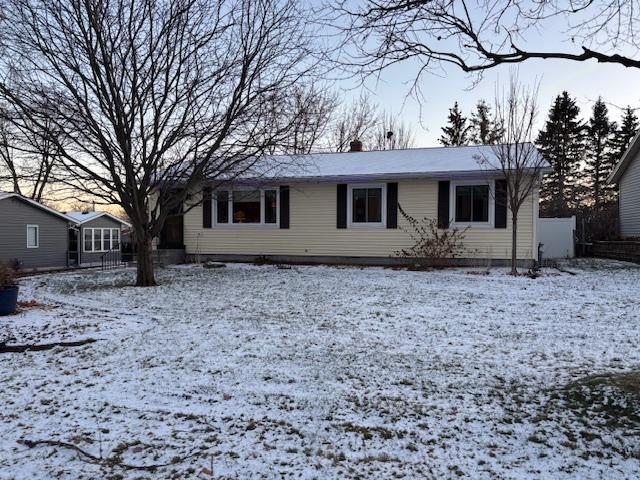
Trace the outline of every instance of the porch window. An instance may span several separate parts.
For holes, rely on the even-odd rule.
[[[100,252],[98,251],[103,251],[101,241],[102,237],[101,233],[101,229],[93,229],[93,251]]]
[[[112,242],[111,248],[114,249],[120,249],[120,230],[118,229],[112,229],[111,232],[112,237],[111,238],[111,244]]]
[[[102,240],[103,238],[102,248],[103,250],[108,251],[112,249],[111,244],[111,229],[103,229],[102,232]]]
[[[93,242],[92,238],[93,234],[93,229],[85,229],[83,230],[84,240],[84,250],[88,252],[93,251]]]
[[[120,230],[113,228],[83,228],[83,241],[84,251],[96,253],[101,252],[106,252],[113,249],[120,249]]]

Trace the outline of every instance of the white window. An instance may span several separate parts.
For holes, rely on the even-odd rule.
[[[26,225],[26,236],[27,248],[39,248],[39,225]]]
[[[85,252],[106,252],[113,249],[120,249],[120,229],[104,228],[83,228],[83,247]]]
[[[102,246],[102,242],[101,229],[92,229],[93,231],[93,251],[100,252],[98,251],[103,251]]]
[[[111,250],[111,229],[102,229],[102,250],[107,251]]]
[[[470,181],[463,182],[452,182],[450,196],[450,217],[454,226],[467,226],[492,227],[494,223],[494,182]]]
[[[347,202],[348,220],[349,226],[355,227],[360,226],[384,226],[386,218],[386,185],[382,184],[354,184],[348,186]]]
[[[231,190],[219,190],[214,193],[215,207],[213,211],[213,223],[220,226],[229,225],[250,225],[277,226],[279,222],[279,190],[269,188],[259,189],[242,188]]]
[[[112,244],[112,249],[119,250],[120,248],[120,230],[118,229],[113,229],[111,230],[112,236],[111,240]]]

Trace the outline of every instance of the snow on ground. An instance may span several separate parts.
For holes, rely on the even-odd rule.
[[[640,474],[638,400],[606,384],[592,397],[578,381],[588,375],[637,372],[640,364],[640,268],[620,262],[583,262],[567,266],[574,274],[548,269],[539,279],[509,277],[502,268],[485,272],[468,269],[414,272],[375,268],[292,267],[230,265],[226,268],[176,267],[160,270],[158,288],[132,288],[133,271],[61,273],[23,279],[22,297],[58,308],[31,311],[0,319],[5,333],[19,343],[98,338],[97,344],[38,352],[0,354],[0,479],[101,478],[637,478]],[[50,446],[25,447],[21,440],[63,440],[106,460],[93,463],[70,449]],[[142,466],[169,464],[154,471],[123,469],[119,463]]]

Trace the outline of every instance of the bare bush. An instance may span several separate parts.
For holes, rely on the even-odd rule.
[[[8,288],[12,288],[17,286],[17,282],[15,269],[8,264],[0,262],[0,289]]]
[[[457,228],[439,229],[437,220],[426,217],[417,219],[405,212],[399,204],[398,209],[407,226],[399,226],[403,231],[407,233],[414,244],[410,248],[398,250],[395,255],[402,258],[411,259],[413,264],[421,268],[432,266],[439,267],[445,266],[449,260],[457,257],[464,252],[464,237],[468,228],[461,230]]]

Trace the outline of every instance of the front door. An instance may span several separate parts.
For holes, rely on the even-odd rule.
[[[168,216],[160,233],[159,243],[158,247],[162,249],[184,249],[183,222],[183,215],[180,214]]]

